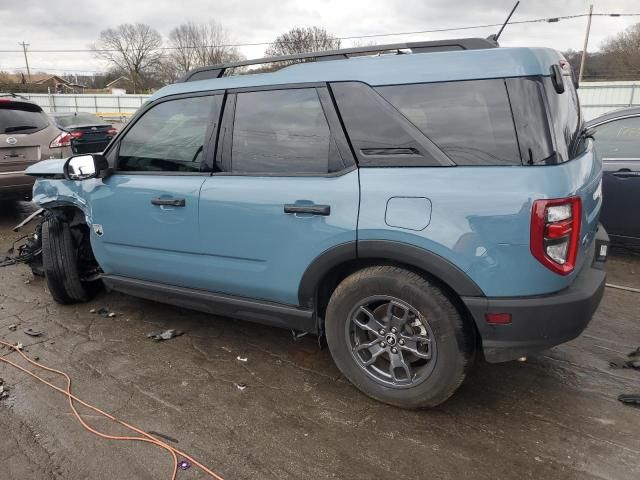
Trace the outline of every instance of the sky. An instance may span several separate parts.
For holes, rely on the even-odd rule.
[[[516,0],[278,0],[271,2],[252,0],[116,0],[93,2],[74,0],[0,0],[0,51],[22,49],[18,42],[27,42],[30,50],[47,49],[87,49],[97,40],[100,31],[124,23],[146,23],[155,28],[165,39],[173,27],[189,21],[201,22],[214,19],[226,28],[233,43],[256,43],[272,41],[276,36],[295,26],[321,26],[337,37],[384,34],[499,23],[503,22]],[[501,46],[544,46],[564,50],[582,50],[587,19],[583,17],[552,23],[545,22],[507,26],[500,39]],[[587,13],[590,4],[594,4],[594,13],[640,13],[640,0],[522,0],[512,19],[516,21]],[[29,61],[32,72],[45,71],[56,73],[88,73],[104,71],[107,65],[92,53],[45,53],[29,52]],[[598,50],[606,38],[640,21],[640,17],[593,17],[588,51]],[[476,36],[485,37],[497,31],[497,27],[455,31],[366,38],[362,42],[385,43]],[[0,71],[24,71],[24,56],[21,52],[0,52]],[[247,58],[262,57],[266,44],[239,48]],[[344,40],[343,47],[352,46],[352,40]]]

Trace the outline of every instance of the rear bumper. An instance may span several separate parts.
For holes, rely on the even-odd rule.
[[[580,335],[589,323],[601,300],[605,286],[606,274],[603,261],[595,257],[600,245],[609,243],[609,238],[601,225],[588,257],[578,275],[569,287],[557,293],[542,296],[501,298],[469,297],[462,298],[473,317],[478,328],[485,357],[490,363],[507,361],[569,341]],[[503,325],[489,325],[484,317],[488,313],[510,313],[512,317],[511,323]]]

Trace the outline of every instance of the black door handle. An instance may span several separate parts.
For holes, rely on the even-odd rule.
[[[633,171],[627,170],[620,170],[613,173],[611,174],[619,178],[632,178],[636,177],[640,178],[640,172]]]
[[[299,213],[317,215],[326,216],[330,215],[330,205],[308,205],[288,204],[284,204],[284,213],[289,213],[294,214]]]
[[[186,203],[186,199],[163,198],[156,198],[151,200],[151,204],[158,206],[168,206],[181,207],[185,207]]]

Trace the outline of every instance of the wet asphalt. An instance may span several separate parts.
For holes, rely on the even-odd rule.
[[[637,480],[640,476],[640,408],[625,406],[616,400],[620,393],[640,392],[640,370],[610,368],[609,362],[618,360],[640,345],[640,294],[608,288],[591,325],[578,339],[520,362],[492,365],[479,362],[455,396],[436,410],[405,411],[384,405],[363,396],[341,376],[327,351],[319,350],[315,337],[296,339],[287,331],[184,310],[115,293],[102,293],[90,303],[63,307],[52,302],[43,279],[34,278],[26,265],[0,268],[0,340],[25,344],[28,354],[71,375],[75,395],[137,426],[174,438],[174,446],[191,454],[227,479],[586,479]],[[71,415],[65,397],[0,362],[0,376],[10,388],[10,397],[0,401],[0,479],[170,479],[173,462],[167,453],[151,446],[99,439],[84,430]],[[640,256],[618,250],[609,261],[609,282],[640,288]],[[0,252],[4,252],[18,236],[10,229],[33,208],[25,203],[0,203]],[[185,332],[182,336],[158,344],[147,338],[147,333],[170,328]],[[122,435],[124,431],[89,412],[85,419],[100,430]],[[178,474],[178,479],[207,478],[194,467]],[[89,312],[102,307],[117,314],[113,319]],[[31,338],[23,332],[29,328],[46,332],[42,337]],[[17,360],[16,354],[0,349],[0,355]]]

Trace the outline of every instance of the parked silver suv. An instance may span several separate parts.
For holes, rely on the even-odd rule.
[[[24,171],[28,166],[41,160],[56,158],[63,158],[71,155],[71,144],[72,136],[58,128],[43,111],[41,107],[25,98],[14,94],[0,95],[0,198],[4,199],[9,198],[16,199],[30,197],[34,178],[24,175]]]

